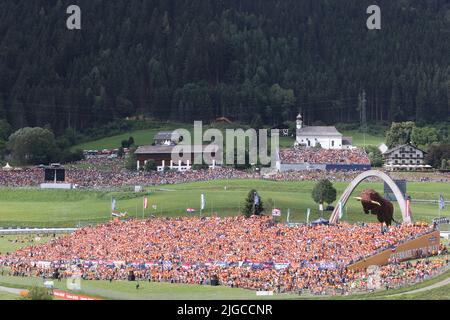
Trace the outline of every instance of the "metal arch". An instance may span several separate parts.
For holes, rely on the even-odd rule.
[[[379,178],[388,184],[395,196],[399,206],[402,214],[402,218],[404,223],[410,223],[411,220],[406,211],[406,201],[403,196],[403,195],[398,187],[391,177],[385,173],[381,171],[375,170],[368,170],[358,175],[347,187],[339,200],[344,207],[355,188],[364,180],[370,177],[375,177]],[[332,213],[330,219],[330,223],[336,223],[339,218],[339,206],[336,206]]]

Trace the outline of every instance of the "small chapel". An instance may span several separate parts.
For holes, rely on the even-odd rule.
[[[303,120],[301,113],[296,117],[296,139],[295,146],[312,147],[317,147],[320,145],[321,148],[328,149],[352,149],[352,137],[345,137],[337,130],[335,126],[308,126],[304,125]]]

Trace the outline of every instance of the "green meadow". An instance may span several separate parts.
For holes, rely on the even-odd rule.
[[[116,198],[116,211],[127,212],[129,217],[136,218],[155,216],[188,216],[186,208],[195,208],[193,215],[216,216],[238,215],[242,210],[246,196],[251,189],[257,189],[262,198],[266,209],[266,214],[270,214],[272,208],[282,209],[282,216],[276,219],[286,222],[288,209],[291,222],[305,222],[307,208],[311,209],[311,220],[319,217],[318,205],[312,201],[311,192],[315,182],[279,182],[263,180],[215,180],[213,181],[145,187],[144,192],[135,193],[126,189],[119,191],[69,190],[42,190],[35,188],[0,188],[0,227],[24,226],[37,227],[70,227],[105,221],[111,219],[111,199]],[[447,199],[450,195],[450,183],[441,183],[415,182],[407,184],[407,191],[413,199],[437,200],[441,192]],[[413,219],[429,222],[433,218],[438,216],[438,203],[412,203]],[[351,198],[345,207],[344,220],[351,222],[362,221],[376,221],[375,216],[363,214],[361,204]],[[357,196],[359,192],[366,188],[373,188],[382,193],[384,184],[367,182],[360,185],[353,195]],[[348,183],[338,182],[334,184],[340,196]],[[206,209],[200,212],[200,196],[203,192],[206,198]],[[394,215],[397,221],[401,220],[400,209],[395,205]],[[143,196],[148,196],[149,206],[143,211]],[[449,205],[440,214],[450,216]],[[331,212],[324,212],[324,217],[328,218]]]
[[[73,150],[79,149],[84,150],[98,150],[119,148],[121,145],[121,141],[126,140],[131,136],[133,137],[136,145],[150,145],[153,141],[153,137],[160,131],[167,131],[182,128],[186,129],[193,134],[193,124],[169,123],[163,123],[160,125],[155,125],[155,127],[147,129],[135,130],[117,135],[102,138],[83,143],[76,145],[71,148]],[[352,137],[354,146],[373,145],[377,146],[385,141],[385,137],[380,135],[364,134],[357,130],[345,130],[341,132],[344,136]],[[281,148],[287,148],[292,147],[295,141],[295,137],[280,137],[279,143]],[[223,131],[226,129],[241,128],[238,124],[226,126],[224,125],[218,125],[217,128]],[[204,131],[215,126],[213,125],[203,125],[203,131]],[[242,129],[246,130],[249,126],[242,126]]]

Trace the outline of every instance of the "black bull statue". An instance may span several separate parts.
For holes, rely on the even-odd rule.
[[[372,189],[366,189],[361,192],[360,197],[354,197],[359,201],[361,201],[365,215],[370,213],[376,215],[379,222],[383,224],[384,222],[388,227],[394,222],[398,224],[393,217],[394,210],[393,205],[390,201],[385,199],[378,193]]]

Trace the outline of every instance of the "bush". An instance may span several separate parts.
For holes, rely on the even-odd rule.
[[[62,151],[58,161],[61,163],[67,163],[79,161],[84,159],[84,155],[82,150],[78,149],[75,151],[73,151],[73,152],[67,149],[67,150]]]
[[[148,172],[152,171],[156,171],[157,170],[157,166],[155,161],[152,159],[149,160],[148,159],[144,166],[144,170]]]
[[[27,295],[24,298],[24,299],[29,300],[53,300],[53,296],[50,295],[48,289],[43,287],[33,286],[29,291]]]
[[[192,165],[192,170],[204,170],[209,169],[209,165],[208,165],[205,163],[201,164],[196,164]]]

